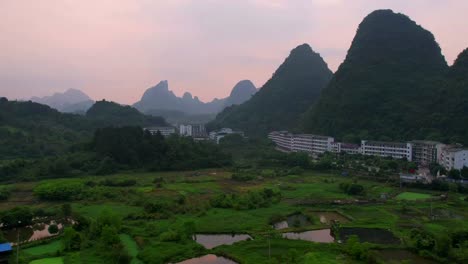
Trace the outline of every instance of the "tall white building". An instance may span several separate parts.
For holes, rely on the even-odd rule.
[[[408,161],[412,161],[412,144],[410,143],[388,142],[378,141],[361,140],[361,153],[365,155],[369,155],[385,157],[392,157],[398,159],[406,158]]]
[[[196,138],[207,137],[205,126],[202,124],[190,124],[186,125],[182,124],[179,127],[179,134],[185,136],[190,136]]]
[[[464,167],[468,167],[468,149],[459,147],[457,146],[448,146],[442,149],[442,150],[439,164],[443,166],[446,170],[450,170],[454,169],[459,170],[463,168]]]
[[[182,124],[180,125],[179,126],[179,134],[185,136],[192,136],[192,125],[186,125]]]

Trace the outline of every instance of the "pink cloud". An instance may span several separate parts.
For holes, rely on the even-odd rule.
[[[355,33],[357,26],[364,16],[375,9],[388,8],[404,13],[433,33],[438,41],[447,60],[451,64],[461,50],[468,46],[468,29],[464,12],[468,9],[468,1],[386,0],[381,1],[363,0],[350,1],[334,0],[269,1],[261,0],[192,1],[112,0],[90,1],[86,0],[6,0],[0,2],[0,30],[2,38],[0,42],[0,95],[15,98],[29,98],[34,95],[43,95],[71,88],[81,89],[97,100],[104,98],[130,104],[138,100],[145,89],[164,79],[168,79],[173,90],[178,94],[188,91],[206,101],[227,96],[235,83],[242,79],[250,79],[258,86],[263,85],[296,44],[309,43],[315,51],[321,53],[331,69],[335,70],[342,61]]]

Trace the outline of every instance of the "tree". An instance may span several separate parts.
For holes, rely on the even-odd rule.
[[[65,227],[64,230],[62,241],[62,246],[63,250],[68,251],[79,250],[81,246],[81,243],[82,239],[80,234],[74,229],[70,227]]]
[[[16,207],[12,209],[7,211],[6,211],[1,214],[1,219],[0,219],[4,226],[8,228],[20,226],[26,226],[32,224],[33,214],[30,208],[28,207]]]
[[[468,167],[464,166],[460,171],[460,174],[462,178],[467,179],[468,179]]]
[[[362,260],[366,259],[367,255],[368,255],[369,247],[366,243],[360,243],[359,238],[359,237],[355,235],[352,235],[348,237],[348,238],[345,245],[345,250],[347,254],[358,260]]]
[[[460,171],[455,169],[453,169],[449,171],[448,176],[453,179],[460,179]]]
[[[71,216],[72,212],[72,208],[70,204],[67,203],[62,205],[61,209],[63,216],[67,217]]]
[[[55,224],[51,224],[48,228],[48,232],[51,234],[57,234],[59,231],[59,229],[57,225]]]

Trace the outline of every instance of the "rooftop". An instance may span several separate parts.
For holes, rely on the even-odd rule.
[[[7,252],[12,250],[12,247],[10,243],[2,243],[4,244],[0,244],[0,252]]]

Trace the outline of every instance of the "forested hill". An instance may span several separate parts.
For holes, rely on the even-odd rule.
[[[441,90],[440,95],[436,97],[436,107],[433,108],[431,117],[433,124],[437,126],[439,136],[449,142],[459,142],[464,144],[468,144],[468,49],[465,49],[458,57],[446,76],[446,80]]]
[[[164,119],[155,117],[147,117],[135,110],[109,102],[103,103],[99,102],[94,106],[92,111],[86,116],[62,113],[45,105],[28,101],[24,102],[16,101],[9,101],[5,98],[0,98],[0,160],[20,157],[23,158],[31,158],[61,154],[75,144],[89,140],[95,130],[100,127],[110,126],[131,125],[158,125],[165,124]]]
[[[86,117],[96,123],[100,123],[99,127],[112,126],[152,126],[163,126],[167,125],[166,121],[161,117],[145,115],[138,111],[137,109],[130,106],[124,106],[116,103],[103,100],[95,103],[86,113]]]
[[[432,120],[432,116],[436,99],[440,94],[440,88],[444,83],[444,77],[449,68],[433,35],[406,16],[402,14],[395,13],[390,10],[379,10],[371,13],[361,22],[344,62],[340,66],[330,83],[322,92],[319,100],[305,115],[302,124],[304,131],[334,136],[349,141],[365,138],[388,140],[422,139],[426,138],[442,139],[440,132]]]
[[[332,76],[332,72],[328,69],[327,65],[318,53],[314,52],[309,45],[304,44],[295,48],[267,82],[251,99],[240,105],[228,107],[218,114],[215,120],[208,124],[209,129],[224,127],[229,127],[243,130],[249,135],[264,135],[271,130],[284,129],[289,129],[296,126],[300,116],[309,106],[313,104],[318,97],[321,91],[327,84]]]

